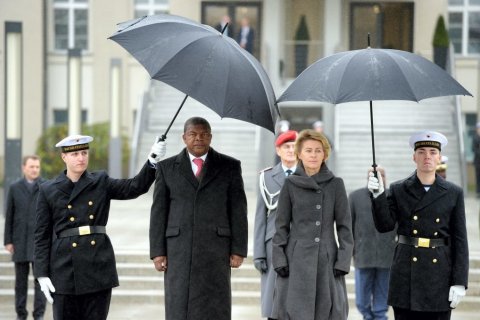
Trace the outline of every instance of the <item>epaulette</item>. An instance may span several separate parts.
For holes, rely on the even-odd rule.
[[[274,167],[268,167],[266,168],[265,168],[259,171],[259,174],[266,171],[270,170]]]

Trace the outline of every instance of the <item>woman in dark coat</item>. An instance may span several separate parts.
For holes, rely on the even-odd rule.
[[[307,319],[315,320],[326,319],[347,319],[348,311],[348,303],[344,275],[349,273],[353,247],[353,239],[351,227],[351,217],[345,187],[342,179],[334,176],[325,164],[330,152],[330,146],[325,136],[312,130],[305,130],[300,133],[295,145],[295,152],[300,162],[295,173],[287,178],[280,194],[276,224],[276,233],[273,238],[273,267],[278,274],[275,291],[273,317],[280,320]],[[339,246],[335,238],[335,225]]]

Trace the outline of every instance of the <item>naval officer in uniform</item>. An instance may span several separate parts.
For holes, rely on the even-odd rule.
[[[277,206],[278,196],[286,178],[296,170],[297,160],[294,150],[295,141],[298,134],[296,131],[288,130],[278,136],[275,142],[276,153],[281,161],[273,167],[268,168],[261,171],[259,176],[260,192],[257,201],[256,213],[254,227],[254,263],[255,267],[261,274],[261,310],[262,316],[271,320],[272,305],[276,274],[272,266],[272,239],[275,232],[275,221],[277,213]]]
[[[439,320],[450,319],[452,309],[456,307],[465,293],[468,281],[469,257],[465,216],[464,198],[462,189],[440,177],[435,172],[437,164],[441,158],[441,151],[447,144],[447,138],[440,133],[432,131],[423,131],[412,135],[409,142],[414,151],[413,160],[416,165],[416,171],[404,180],[391,184],[389,195],[385,195],[383,182],[380,174],[377,179],[372,173],[367,186],[372,195],[372,203],[375,226],[381,232],[391,231],[398,222],[398,242],[391,267],[388,303],[393,306],[395,319],[400,320]]]
[[[148,160],[137,175],[130,179],[112,179],[105,171],[93,172],[87,171],[89,156],[89,143],[94,139],[90,136],[72,135],[57,143],[56,147],[62,148],[61,156],[66,165],[66,170],[57,177],[41,185],[37,205],[37,213],[35,233],[34,264],[34,273],[47,300],[53,304],[53,316],[55,320],[103,320],[107,318],[110,302],[112,288],[119,285],[113,248],[106,231],[109,214],[110,201],[114,199],[121,200],[135,198],[148,191],[155,178],[155,165],[165,155],[166,147],[164,142],[154,143]]]

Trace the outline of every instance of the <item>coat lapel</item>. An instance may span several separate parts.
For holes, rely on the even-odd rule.
[[[188,152],[185,147],[185,149],[177,155],[176,160],[176,165],[178,165],[179,171],[182,176],[190,183],[191,183],[194,188],[197,188],[199,183],[197,179],[193,173],[191,164],[190,163],[190,159],[188,155]]]
[[[285,179],[286,178],[285,173],[282,167],[281,163],[278,164],[272,168],[272,178],[273,180],[278,186],[280,188],[283,186]]]
[[[437,175],[434,183],[430,188],[428,192],[426,192],[424,197],[420,200],[415,207],[415,211],[421,210],[437,200],[439,198],[443,196],[447,193],[447,188],[445,182],[444,184],[444,180]]]
[[[74,187],[69,200],[70,202],[76,197],[86,188],[91,184],[95,181],[94,180],[92,176],[89,172],[85,171],[82,175],[80,179],[74,185]]]
[[[201,180],[200,181],[200,188],[204,187],[206,185],[219,173],[221,169],[221,165],[220,156],[218,152],[217,152],[212,148],[210,148],[205,162],[205,166],[203,176]]]
[[[70,197],[71,194],[74,186],[72,182],[66,177],[66,172],[65,172],[61,174],[55,179],[55,184],[56,186],[61,192]]]

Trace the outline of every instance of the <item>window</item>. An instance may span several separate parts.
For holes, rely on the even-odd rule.
[[[88,0],[54,0],[53,4],[54,12],[54,46],[55,50],[66,50],[72,48],[78,48],[84,50],[88,50]]]
[[[66,109],[54,109],[53,112],[54,120],[54,124],[56,125],[68,123],[68,110]],[[85,124],[87,120],[87,110],[81,110],[81,124]]]
[[[139,18],[143,16],[150,15],[152,15],[162,13],[168,13],[169,9],[169,0],[134,0],[135,6],[135,18]]]
[[[480,54],[480,0],[448,0],[449,5],[448,9],[449,13],[448,19],[449,23],[449,32],[450,40],[453,44],[455,53],[463,55],[476,55]]]

